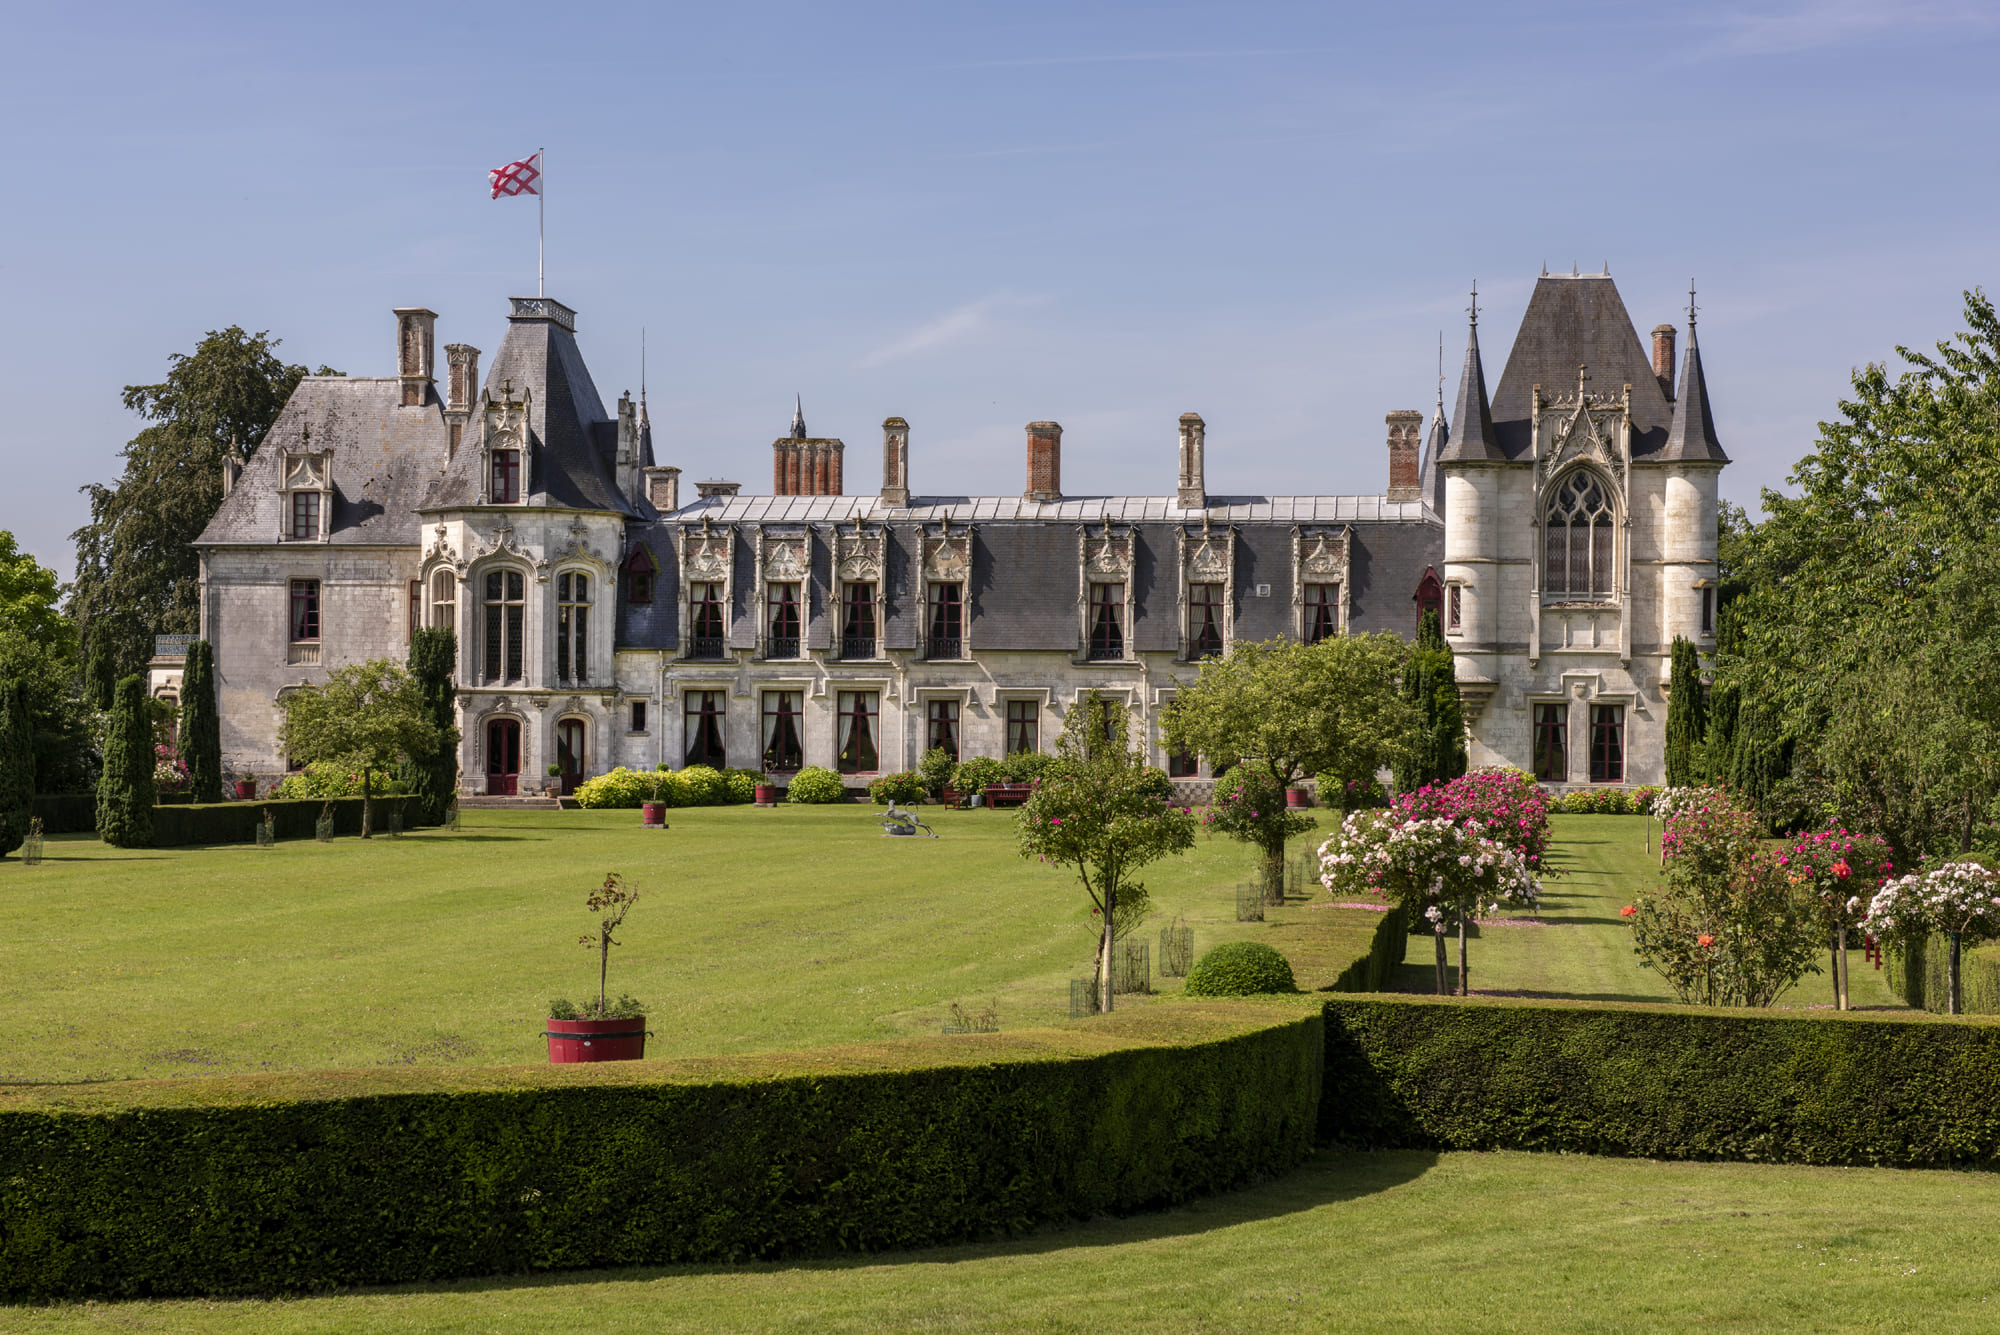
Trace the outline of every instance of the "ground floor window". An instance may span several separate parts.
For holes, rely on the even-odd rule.
[[[1567,705],[1552,703],[1533,705],[1533,756],[1535,777],[1542,782],[1566,782],[1568,777],[1566,749],[1567,719]]]
[[[837,768],[843,774],[872,773],[879,769],[877,727],[879,718],[878,693],[870,691],[837,692],[838,713]]]
[[[955,762],[959,757],[960,701],[948,700],[929,700],[927,708],[927,748],[944,750]]]
[[[803,691],[767,691],[763,693],[762,712],[763,770],[773,773],[791,773],[803,767],[802,720]]]
[[[1011,700],[1006,703],[1006,751],[1008,755],[1037,752],[1039,748],[1038,723],[1040,706],[1037,700]]]
[[[1590,780],[1594,783],[1623,783],[1624,739],[1623,705],[1594,705],[1591,710]]]
[[[643,733],[647,731],[647,701],[631,701],[630,706],[630,724],[629,731],[636,733]]]
[[[1192,753],[1180,750],[1169,750],[1167,757],[1167,772],[1170,778],[1188,778],[1199,777],[1199,757]]]
[[[685,735],[686,743],[685,765],[704,765],[719,769],[727,768],[724,742],[725,692],[720,690],[686,691],[684,698]]]

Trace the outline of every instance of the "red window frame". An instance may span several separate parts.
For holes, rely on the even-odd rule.
[[[295,643],[316,642],[321,640],[320,581],[316,579],[292,579],[290,583],[290,617],[291,641]]]
[[[1625,742],[1624,706],[1620,705],[1592,705],[1591,710],[1591,746],[1590,759],[1591,783],[1622,783],[1624,778]]]
[[[320,514],[321,494],[316,491],[300,491],[291,493],[291,537],[295,540],[316,539],[320,534]]]
[[[514,449],[497,449],[492,452],[492,467],[490,495],[491,504],[518,504],[520,497],[521,451]]]
[[[1118,660],[1124,657],[1124,627],[1123,620],[1125,585],[1121,582],[1094,583],[1091,587],[1092,621],[1088,657],[1094,660]]]
[[[1223,649],[1222,616],[1223,606],[1222,585],[1218,583],[1195,583],[1189,585],[1189,657],[1196,659],[1222,654]]]
[[[1537,703],[1532,706],[1534,735],[1533,762],[1537,781],[1562,783],[1568,781],[1567,738],[1567,705],[1562,703]]]
[[[927,702],[927,749],[944,749],[954,761],[959,759],[959,735],[961,715],[960,702],[954,699],[934,699]]]
[[[1008,700],[1006,706],[1007,754],[1033,753],[1039,751],[1039,726],[1040,702],[1033,700]]]
[[[1307,644],[1316,644],[1339,633],[1339,583],[1308,583],[1303,586],[1304,639]]]

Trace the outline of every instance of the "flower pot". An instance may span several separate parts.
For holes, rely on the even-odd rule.
[[[761,807],[771,807],[776,805],[777,799],[777,789],[775,784],[757,784],[754,788],[754,804]]]
[[[237,780],[234,785],[235,797],[239,800],[254,800],[256,796],[256,780]]]
[[[545,1032],[549,1045],[550,1063],[592,1062],[643,1059],[646,1035],[645,1017],[626,1019],[596,1020],[547,1020]]]
[[[663,802],[644,802],[642,806],[642,827],[665,829],[667,825],[664,815],[666,808]]]
[[[1311,805],[1310,795],[1304,787],[1287,787],[1286,792],[1286,800],[1288,809],[1308,809]]]

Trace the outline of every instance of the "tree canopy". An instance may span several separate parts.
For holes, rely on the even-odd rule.
[[[439,744],[440,731],[432,719],[420,683],[402,667],[386,659],[373,659],[334,670],[323,686],[304,688],[284,695],[279,702],[284,715],[279,732],[280,744],[295,762],[332,762],[362,773],[364,792],[364,835],[372,833],[373,775],[393,769],[405,757],[431,756]]]

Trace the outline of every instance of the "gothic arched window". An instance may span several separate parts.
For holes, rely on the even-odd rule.
[[[1614,513],[1607,488],[1595,474],[1581,469],[1570,473],[1550,496],[1545,517],[1546,539],[1545,593],[1571,601],[1609,599],[1613,590]]]

